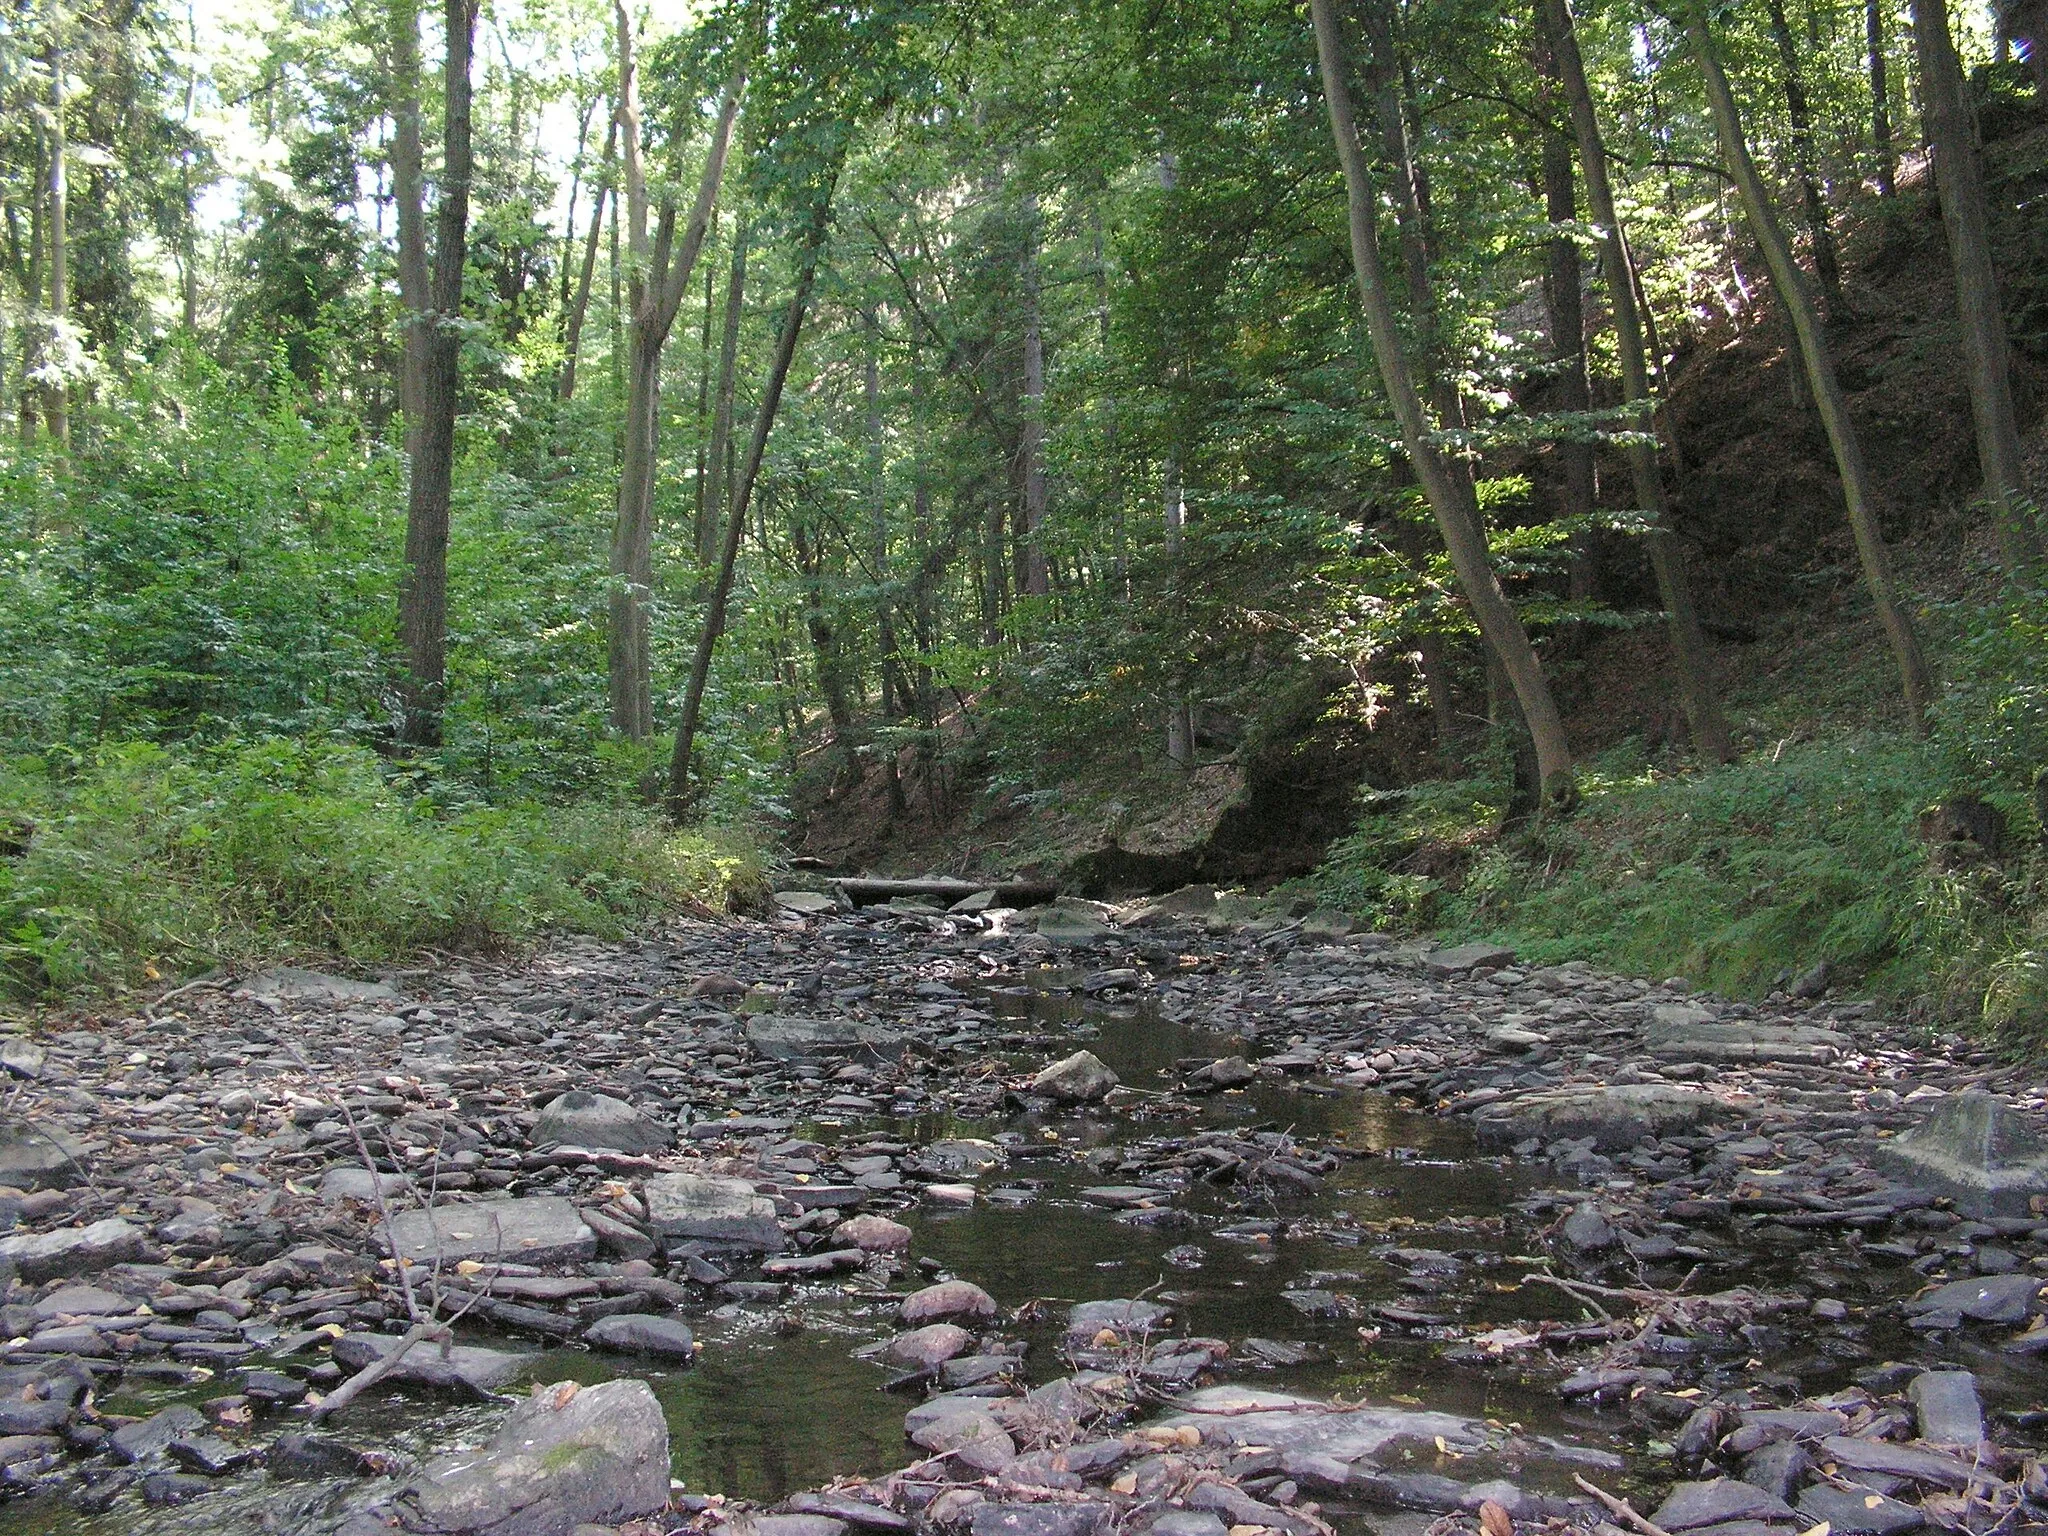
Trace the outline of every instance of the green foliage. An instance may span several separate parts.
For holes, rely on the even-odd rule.
[[[599,808],[475,807],[447,816],[393,786],[369,752],[330,741],[269,739],[178,751],[140,742],[102,748],[61,773],[52,761],[17,760],[0,777],[0,822],[32,829],[24,852],[0,861],[0,975],[15,990],[37,993],[112,986],[219,965],[240,967],[289,956],[371,963],[433,946],[506,944],[552,928],[608,935],[681,903],[757,902],[765,892],[757,855],[729,839],[663,830],[644,813]]]

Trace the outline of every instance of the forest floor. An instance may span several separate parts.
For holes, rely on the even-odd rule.
[[[1069,901],[1032,912],[952,915],[915,905],[677,924],[630,944],[564,941],[520,959],[443,964],[366,983],[284,970],[187,986],[134,1013],[58,1014],[8,1038],[7,1219],[0,1456],[10,1529],[41,1532],[744,1530],[759,1536],[935,1531],[1222,1536],[1228,1531],[1595,1529],[1616,1516],[1575,1478],[1631,1499],[1663,1529],[1769,1536],[1809,1529],[2018,1528],[2048,1517],[2038,1359],[2048,1347],[2048,1191],[2041,1078],[1957,1039],[1901,1030],[1862,1002],[1731,1003],[1664,984],[1342,932],[1321,920],[1234,919],[1195,896],[1116,912]],[[1955,1165],[1890,1150],[1917,1142],[2003,1163],[2015,1181],[1991,1209]],[[367,1368],[396,1353],[395,1368],[331,1421]]]

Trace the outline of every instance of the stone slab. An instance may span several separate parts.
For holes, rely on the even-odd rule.
[[[556,1196],[530,1196],[398,1213],[391,1219],[398,1257],[418,1263],[503,1260],[536,1265],[583,1263],[596,1257],[596,1237],[568,1199]]]
[[[1969,1090],[1942,1098],[1921,1124],[1874,1148],[1877,1164],[1897,1177],[1951,1198],[1959,1209],[1974,1216],[2029,1216],[2048,1206],[2048,1142],[2026,1118],[1994,1095],[1978,1090]]]
[[[700,1240],[757,1251],[780,1252],[786,1245],[786,1237],[775,1218],[774,1204],[743,1179],[711,1177],[686,1173],[668,1173],[649,1180],[643,1189],[651,1228],[663,1241]]]

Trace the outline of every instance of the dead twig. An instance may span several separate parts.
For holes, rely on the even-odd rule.
[[[1605,1491],[1579,1474],[1574,1474],[1574,1481],[1577,1486],[1595,1498],[1608,1509],[1610,1513],[1644,1536],[1672,1536],[1665,1529],[1638,1513],[1628,1501]]]

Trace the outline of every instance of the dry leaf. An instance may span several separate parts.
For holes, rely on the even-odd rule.
[[[1514,1536],[1514,1522],[1505,1507],[1493,1500],[1486,1500],[1481,1505],[1479,1512],[1479,1523],[1486,1536]]]

